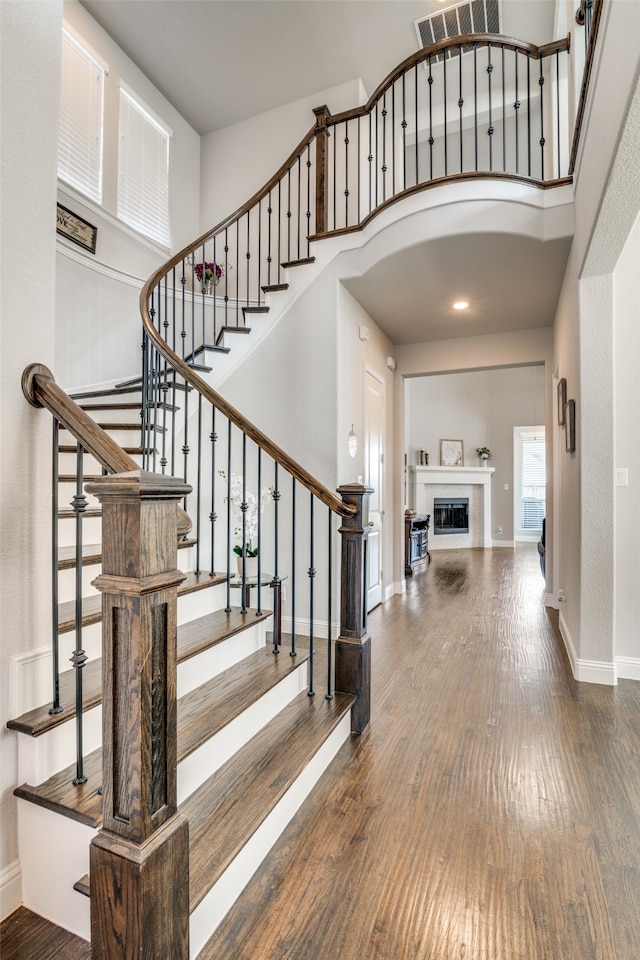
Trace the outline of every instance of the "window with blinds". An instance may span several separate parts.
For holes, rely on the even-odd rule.
[[[169,146],[172,133],[132,92],[120,86],[117,214],[119,218],[146,236],[166,246],[170,246],[169,201]]]
[[[63,31],[58,159],[58,177],[96,202],[102,203],[103,110],[104,106],[104,83],[108,68],[65,27]]]
[[[545,436],[544,428],[533,430],[523,430],[519,431],[520,449],[520,495],[521,509],[520,526],[523,531],[539,531],[542,527],[542,523],[546,510],[546,481]]]

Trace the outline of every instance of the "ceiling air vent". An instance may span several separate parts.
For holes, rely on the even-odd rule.
[[[448,6],[444,9],[415,22],[420,47],[423,48],[444,39],[472,33],[486,33],[499,34],[501,30],[499,0],[465,0],[465,2]],[[453,58],[460,52],[453,48],[448,55]],[[437,62],[447,54],[441,54],[434,58]]]

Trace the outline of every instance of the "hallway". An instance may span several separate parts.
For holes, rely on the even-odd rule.
[[[616,689],[573,681],[557,626],[557,615],[542,606],[543,585],[534,544],[515,549],[436,551],[430,566],[408,582],[408,593],[374,610],[368,621],[373,643],[373,706],[371,727],[360,741],[345,746],[304,810],[284,834],[214,938],[205,955],[226,960],[526,960],[637,960],[640,954],[640,684],[623,680]]]

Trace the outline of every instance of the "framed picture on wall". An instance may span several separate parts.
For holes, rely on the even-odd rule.
[[[563,426],[565,423],[565,409],[567,398],[567,386],[566,379],[564,377],[558,381],[557,390],[557,411],[558,425]]]
[[[575,424],[575,401],[571,399],[566,402],[565,409],[565,443],[566,451],[571,453],[575,452],[576,447]]]
[[[464,466],[463,444],[462,440],[441,439],[440,444],[440,462],[441,466]]]

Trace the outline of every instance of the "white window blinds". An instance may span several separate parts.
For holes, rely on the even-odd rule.
[[[521,518],[522,530],[540,530],[546,509],[546,473],[545,450],[545,436],[544,431],[521,431],[520,436],[521,464],[521,499],[522,511]]]
[[[102,203],[102,175],[104,79],[108,69],[64,27],[63,34],[59,135],[58,150],[58,177],[98,203]]]
[[[120,91],[118,177],[118,195],[117,212],[120,219],[150,238],[166,246],[170,246],[169,203],[169,146],[171,131],[152,115],[142,102],[121,86]]]

